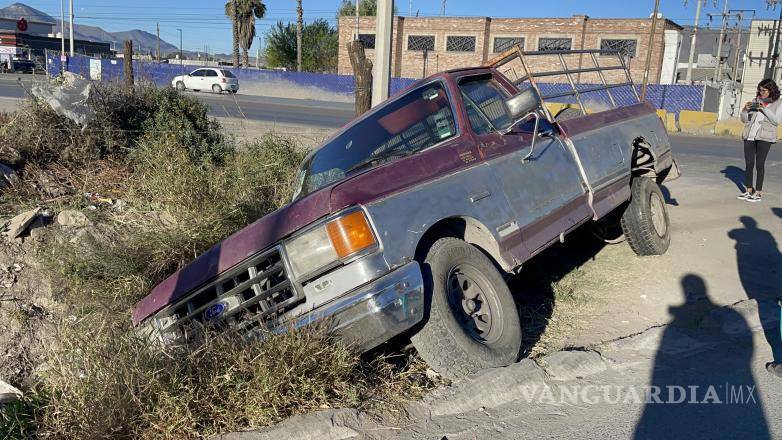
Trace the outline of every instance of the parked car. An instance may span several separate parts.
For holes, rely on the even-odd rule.
[[[418,81],[405,91],[354,120],[306,157],[298,172],[295,195],[288,205],[262,218],[219,243],[161,283],[136,306],[131,320],[141,333],[167,345],[182,342],[205,326],[229,327],[245,333],[302,326],[328,318],[335,333],[363,351],[404,333],[433,369],[448,377],[459,377],[481,368],[507,365],[518,359],[522,337],[520,317],[504,277],[583,224],[616,217],[632,249],[640,256],[666,253],[670,240],[669,218],[659,183],[679,176],[665,129],[651,104],[644,102],[557,121],[546,108],[537,87],[519,88],[493,66],[449,71]]]
[[[171,82],[172,86],[181,91],[188,90],[200,91],[203,90],[210,90],[215,93],[221,93],[224,91],[231,93],[237,93],[239,89],[239,82],[236,76],[230,70],[214,68],[199,68],[185,75],[176,76]]]
[[[19,73],[32,73],[36,68],[36,63],[31,60],[18,59],[14,59],[9,61],[8,68],[8,72]]]

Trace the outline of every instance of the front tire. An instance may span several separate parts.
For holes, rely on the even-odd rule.
[[[176,89],[181,92],[186,90],[186,88],[184,82],[180,81],[179,80],[176,84]]]
[[[212,87],[213,94],[214,93],[220,94],[223,91],[220,85],[216,84],[215,83]]]
[[[505,281],[488,257],[475,247],[457,238],[443,238],[436,241],[429,250],[422,268],[426,290],[427,314],[424,325],[411,339],[417,350],[430,367],[445,377],[458,378],[481,369],[508,365],[516,361],[520,352],[522,333],[517,308]]]
[[[621,225],[628,243],[635,253],[640,256],[661,255],[666,252],[670,244],[670,221],[667,211],[664,197],[657,184],[651,179],[647,177],[636,177],[632,183],[632,193],[631,200],[621,219]]]

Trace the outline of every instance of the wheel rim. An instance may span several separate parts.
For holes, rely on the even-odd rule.
[[[652,193],[650,197],[650,208],[652,221],[655,231],[659,237],[664,237],[667,232],[667,224],[665,218],[664,204],[660,197],[657,193]]]
[[[212,88],[214,93],[218,93],[222,92],[222,89],[220,88],[221,87],[216,85]]]
[[[176,88],[179,90],[184,90],[185,88],[183,83],[179,82],[178,84],[177,82]]]
[[[502,332],[502,319],[499,310],[499,301],[495,290],[489,281],[478,269],[468,265],[458,265],[450,270],[447,281],[447,289],[449,306],[461,327],[471,338],[483,344],[489,345],[498,341]]]

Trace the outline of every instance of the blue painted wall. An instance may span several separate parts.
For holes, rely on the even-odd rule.
[[[238,69],[226,68],[234,73],[243,84],[252,83],[257,84],[287,82],[306,87],[313,87],[328,92],[348,95],[352,95],[354,90],[354,78],[350,75],[323,74],[304,72],[289,72],[273,70]],[[650,102],[657,107],[677,114],[682,110],[700,110],[705,87],[696,85],[664,85],[652,84],[648,87],[647,96]],[[203,66],[171,64],[162,64],[134,61],[134,77],[148,79],[160,86],[168,86],[174,77]],[[106,81],[122,79],[124,75],[122,60],[113,60],[101,59],[102,80]],[[89,78],[90,58],[82,56],[69,57],[66,63],[67,70]],[[611,92],[618,105],[636,103],[635,95],[629,87],[618,87]],[[610,106],[610,101],[606,91],[583,93],[582,98],[593,103],[600,103]],[[563,84],[540,83],[542,94],[547,95],[568,91],[571,86]],[[395,94],[414,82],[414,79],[400,78],[391,78],[391,94]],[[61,69],[60,58],[53,57],[48,60],[47,67],[49,75],[57,75]],[[552,99],[549,101],[574,103],[576,99],[572,96]],[[585,89],[595,85],[579,84],[578,88]]]

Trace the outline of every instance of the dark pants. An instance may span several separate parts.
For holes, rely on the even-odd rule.
[[[744,140],[744,151],[746,164],[744,182],[745,187],[752,188],[758,191],[762,191],[764,176],[764,165],[772,143],[771,142],[755,140],[754,141]],[[753,186],[753,172],[755,168],[757,172],[756,182]]]

